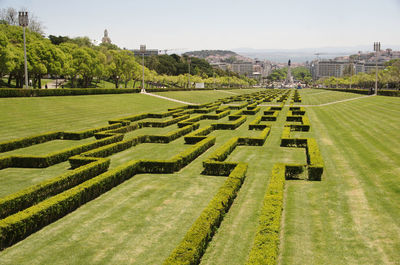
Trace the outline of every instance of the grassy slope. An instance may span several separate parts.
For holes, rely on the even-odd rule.
[[[287,186],[282,254],[281,264],[394,264],[400,260],[400,228],[399,223],[400,213],[398,205],[400,198],[400,153],[398,133],[400,129],[400,102],[399,98],[379,97],[372,97],[321,107],[307,108],[313,131],[319,144],[326,166],[323,181],[319,183],[297,182],[289,181]],[[302,91],[302,98],[308,99],[307,91]],[[312,100],[318,104],[317,99]],[[341,93],[334,95],[339,97]]]
[[[167,97],[192,103],[209,103],[211,98],[211,101],[221,98],[233,96],[241,94],[251,93],[255,92],[262,91],[261,89],[236,89],[232,90],[219,90],[197,91],[187,91],[165,92],[158,92],[154,94],[156,94]]]
[[[344,100],[354,98],[365,96],[363,95],[352,93],[339,92],[333,91],[329,91],[321,89],[305,89],[301,90],[302,99],[302,103],[297,103],[295,104],[306,105],[315,105],[333,102],[340,100]],[[302,96],[305,95],[304,97]]]
[[[150,111],[157,112],[164,111],[168,108],[181,105],[179,103],[163,100],[140,94],[124,94],[120,95],[106,95],[84,96],[30,98],[0,98],[0,124],[8,125],[0,127],[0,142],[14,138],[27,136],[49,131],[64,130],[70,131],[87,129],[107,125],[107,121],[111,119],[137,113],[149,112]]]
[[[282,257],[282,264],[297,264],[388,263],[400,258],[396,250],[400,248],[399,227],[395,225],[400,216],[396,204],[399,198],[399,147],[395,132],[399,131],[399,99],[379,97],[358,100],[323,107],[307,108],[313,131],[302,135],[316,136],[326,164],[326,170],[323,181],[319,183],[292,181],[287,184]],[[249,116],[247,122],[235,131],[219,131],[212,134],[218,136],[216,145],[177,174],[163,175],[139,175],[12,247],[0,253],[0,264],[52,264],[75,263],[105,264],[116,263],[160,264],[172,250],[222,183],[224,178],[201,176],[201,162],[216,148],[235,135],[249,135],[247,124],[255,118]],[[275,123],[271,134],[263,147],[238,147],[228,159],[232,161],[245,161],[250,163],[248,176],[235,202],[203,258],[202,264],[243,264],[251,246],[257,224],[259,211],[273,162],[304,162],[304,151],[300,149],[279,148],[279,139],[283,122],[281,115],[279,121]],[[114,164],[120,164],[146,152],[145,144],[112,156]],[[169,155],[171,149],[160,146],[155,150],[163,157]],[[183,143],[181,139],[172,142],[169,146],[182,148]],[[301,95],[305,101],[308,93],[317,93],[312,90],[303,90]],[[336,91],[335,98],[344,99],[349,96]],[[208,102],[215,99],[212,91],[207,91]],[[372,120],[364,121],[366,107],[371,107],[367,114]],[[100,114],[96,118],[101,125],[105,123]],[[353,122],[348,113],[355,115],[358,123]],[[375,140],[371,135],[381,135],[382,139]],[[192,100],[206,101],[195,95]],[[186,96],[186,92],[171,92]],[[40,129],[38,122],[32,129]],[[114,108],[125,108],[115,103]],[[136,102],[141,100],[130,98]],[[160,102],[169,102],[155,99]]]

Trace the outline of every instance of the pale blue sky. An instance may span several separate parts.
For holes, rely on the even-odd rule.
[[[302,48],[368,45],[376,41],[386,44],[400,45],[400,0],[337,0],[333,1],[313,0],[240,0],[144,0],[138,1],[106,0],[0,0],[0,8],[13,7],[17,9],[24,7],[33,12],[44,23],[46,35],[87,36],[100,42],[104,29],[108,29],[110,37],[114,43],[121,47],[136,48],[141,44],[147,44],[147,48],[186,48],[190,50],[207,49],[231,49],[244,47],[261,49]]]

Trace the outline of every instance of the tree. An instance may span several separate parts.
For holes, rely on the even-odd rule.
[[[0,20],[9,25],[17,26],[19,25],[18,14],[17,10],[11,7],[7,7],[9,8],[4,8],[0,9]],[[32,31],[42,35],[44,34],[44,26],[35,15],[31,12],[29,14],[29,23],[28,28]],[[20,11],[27,11],[25,7]]]

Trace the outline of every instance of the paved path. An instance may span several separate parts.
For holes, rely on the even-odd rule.
[[[47,84],[48,89],[52,89],[61,88],[61,85],[65,82],[67,81],[64,79],[56,79],[58,80],[53,80],[48,83]],[[43,85],[42,87],[44,90],[45,86],[45,85]],[[57,83],[57,88],[56,85],[56,81]]]
[[[141,94],[143,94],[159,98],[171,101],[180,103],[188,105],[200,105],[197,103],[192,103],[178,100],[162,96],[155,94],[145,92],[141,92]]]
[[[233,92],[221,90],[217,90],[217,91],[231,94],[239,95],[241,94]]]
[[[331,102],[321,104],[317,105],[297,105],[295,106],[306,107],[317,107],[330,105],[340,103],[349,101],[356,100],[369,97],[374,96],[376,95],[366,95],[368,96],[363,96],[347,99]]]
[[[354,98],[347,99],[336,101],[326,103],[315,105],[294,105],[292,106],[305,107],[318,107],[330,105],[345,102],[355,100],[363,98],[371,97],[376,95],[368,95],[366,96],[362,96]],[[258,106],[280,106],[280,104],[262,104]]]

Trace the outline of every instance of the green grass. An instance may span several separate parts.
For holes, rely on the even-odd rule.
[[[153,93],[163,96],[183,101],[191,103],[198,103],[202,104],[217,100],[219,98],[229,97],[237,95],[262,91],[262,89],[236,89],[232,90],[217,90],[195,91],[183,91],[165,92],[161,92]]]
[[[400,197],[400,154],[398,132],[400,128],[400,99],[378,96],[324,106],[306,107],[306,112],[311,122],[311,132],[293,132],[293,136],[316,138],[326,165],[322,182],[287,181],[286,186],[280,264],[391,264],[400,260],[400,229],[398,222],[400,215],[398,204]],[[247,118],[247,122],[234,131],[215,131],[210,134],[217,137],[216,144],[186,167],[174,174],[142,174],[136,176],[9,248],[0,252],[0,264],[161,264],[179,242],[224,181],[225,177],[203,176],[202,161],[233,136],[257,136],[261,131],[248,131],[248,124],[268,107],[262,107],[260,112]],[[244,264],[250,251],[258,224],[258,218],[273,164],[277,162],[305,164],[305,151],[301,148],[281,148],[279,144],[287,109],[286,106],[272,126],[271,132],[263,147],[238,146],[226,160],[250,163],[247,177],[237,197],[203,256],[201,264]],[[0,122],[9,126],[0,126],[0,139],[4,140],[52,130],[79,130],[105,125],[109,119],[145,112],[160,112],[180,104],[139,94],[16,99],[0,99]],[[46,169],[6,169],[0,171],[0,197],[66,171],[69,164],[62,163]],[[190,146],[180,138],[168,144],[142,144],[111,156],[111,168],[134,159],[167,159]],[[164,96],[196,103],[203,103],[234,95],[218,91],[160,92]],[[302,104],[316,105],[354,97],[342,92],[326,92],[334,94],[324,96],[323,90],[301,90]],[[127,138],[142,134],[163,134],[177,129],[176,124],[165,128],[145,128],[126,134]],[[50,144],[37,149],[46,152],[55,147]],[[215,122],[208,120],[199,122],[203,127]],[[243,90],[231,90],[241,94]],[[228,121],[226,117],[217,122]]]
[[[118,95],[73,96],[63,97],[23,98],[15,98],[11,99],[3,98],[0,99],[1,112],[0,119],[0,123],[7,126],[1,126],[0,133],[0,141],[37,134],[49,131],[65,131],[82,130],[106,125],[108,120],[133,114],[147,112],[151,111],[158,112],[164,111],[168,108],[179,106],[181,104],[140,94],[122,94]]]
[[[329,91],[321,89],[301,89],[303,90],[299,90],[302,98],[302,102],[300,103],[296,103],[296,105],[300,104],[301,105],[317,105],[322,104],[329,103],[341,100],[345,100],[365,96],[360,94],[341,92],[333,91]]]
[[[367,98],[320,107],[307,108],[314,134],[317,140],[325,162],[325,171],[322,182],[287,182],[284,227],[281,255],[281,264],[394,264],[400,260],[400,231],[399,222],[400,214],[398,203],[400,196],[400,153],[398,133],[400,129],[400,99],[379,96]]]

